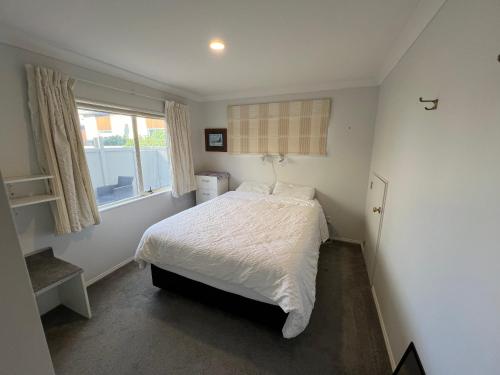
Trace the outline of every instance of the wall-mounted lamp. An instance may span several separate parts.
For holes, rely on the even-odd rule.
[[[272,166],[273,173],[274,177],[274,183],[276,183],[277,179],[277,174],[275,166],[275,160],[279,167],[281,167],[285,166],[288,162],[288,159],[285,154],[274,155],[268,154],[264,154],[262,157],[262,162],[264,163],[269,162]]]
[[[267,162],[272,163],[274,160],[274,156],[270,154],[263,154],[262,157],[262,161],[263,163]]]
[[[281,167],[285,166],[288,162],[288,158],[283,154],[280,154],[278,159],[277,162],[280,167]]]
[[[266,162],[273,163],[276,161],[278,165],[282,166],[288,163],[288,159],[286,155],[284,154],[275,155],[267,154],[263,154],[262,157],[262,162],[264,163]]]

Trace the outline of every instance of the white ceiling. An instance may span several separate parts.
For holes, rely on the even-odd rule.
[[[376,83],[391,50],[417,8],[419,0],[220,0],[212,1],[164,0],[0,0],[0,22],[66,51],[71,51],[180,89],[202,98],[216,98],[247,93],[296,92],[342,86],[368,85]],[[215,55],[208,50],[208,41],[216,36],[226,41],[226,50],[220,55]]]

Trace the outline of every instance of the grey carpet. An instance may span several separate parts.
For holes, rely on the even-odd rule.
[[[337,242],[329,242],[322,246],[317,279],[317,299],[309,325],[305,331],[295,339],[283,339],[279,329],[228,312],[223,309],[208,305],[178,293],[160,290],[152,286],[149,271],[139,270],[133,262],[88,288],[93,317],[89,322],[64,307],[59,307],[48,313],[42,319],[57,375],[177,374],[391,374],[390,367],[361,252],[358,246]]]

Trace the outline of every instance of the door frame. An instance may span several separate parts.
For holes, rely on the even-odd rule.
[[[367,269],[369,278],[370,286],[373,286],[374,282],[379,247],[382,230],[383,220],[385,212],[386,199],[389,185],[389,181],[378,173],[373,170],[369,175],[373,175],[384,183],[384,189],[382,201],[381,205],[382,211],[381,209],[379,225],[377,232],[377,237],[375,246],[374,251],[372,264],[371,269]]]

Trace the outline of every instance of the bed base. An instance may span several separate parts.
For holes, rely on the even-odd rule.
[[[160,268],[152,264],[151,265],[152,284],[157,287],[169,292],[191,299],[217,310],[221,310],[235,317],[240,317],[274,328],[281,330],[287,316],[279,306],[273,305],[243,297],[236,294],[224,291]]]

